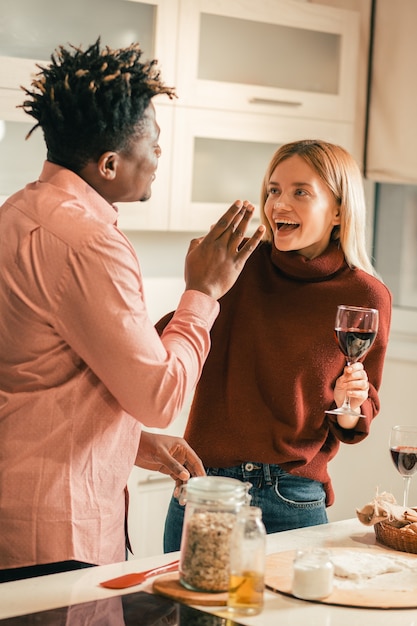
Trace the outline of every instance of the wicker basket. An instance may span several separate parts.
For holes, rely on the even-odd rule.
[[[397,528],[389,524],[382,522],[380,522],[374,525],[374,528],[377,541],[386,546],[399,551],[417,554],[417,533],[405,530],[404,528]]]

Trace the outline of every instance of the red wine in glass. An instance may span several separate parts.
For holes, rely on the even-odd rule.
[[[403,476],[412,476],[417,470],[417,448],[397,447],[399,448],[390,448],[391,456],[395,466],[399,473]]]
[[[338,305],[335,323],[335,335],[340,349],[346,359],[346,364],[349,365],[358,361],[365,356],[373,344],[378,330],[378,312],[376,309],[344,305]],[[325,412],[329,414],[340,415],[353,415],[363,417],[354,412],[350,405],[350,399],[347,394],[341,407],[331,410]]]
[[[350,363],[360,360],[368,351],[372,345],[376,337],[376,332],[368,332],[360,329],[340,330],[336,329],[335,332],[340,349]]]
[[[404,480],[403,506],[408,507],[408,497],[411,478],[417,471],[417,427],[397,425],[393,427],[391,431],[389,444],[391,457],[396,468]]]

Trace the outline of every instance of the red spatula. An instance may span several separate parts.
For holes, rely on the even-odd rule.
[[[130,573],[105,581],[98,583],[103,587],[111,589],[123,589],[140,584],[152,576],[159,574],[175,571],[178,569],[179,559],[165,565],[147,570],[142,572]]]

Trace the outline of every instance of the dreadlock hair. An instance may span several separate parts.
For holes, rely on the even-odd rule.
[[[71,45],[69,50],[60,45],[51,56],[51,63],[46,67],[37,64],[39,70],[31,84],[33,91],[22,87],[28,98],[20,107],[37,120],[37,124],[30,130],[27,139],[38,126],[42,128],[47,149],[47,160],[77,172],[91,160],[97,160],[105,151],[120,151],[129,148],[129,139],[141,132],[141,121],[152,97],[159,94],[165,94],[172,98],[176,95],[174,88],[167,87],[161,82],[156,60],[140,63],[142,51],[138,43],[122,49],[100,48],[100,37],[96,42],[85,50]]]

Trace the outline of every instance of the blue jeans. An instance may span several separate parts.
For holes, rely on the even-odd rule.
[[[276,465],[272,465],[257,463],[243,463],[242,465],[228,468],[208,468],[206,475],[228,477],[251,483],[249,494],[251,495],[251,505],[262,508],[263,521],[268,534],[301,527],[323,524],[328,522],[325,503],[325,493],[322,483],[305,478],[289,474]],[[180,505],[177,499],[172,496],[165,523],[164,538],[164,552],[176,551],[180,549],[181,538],[185,507]]]

